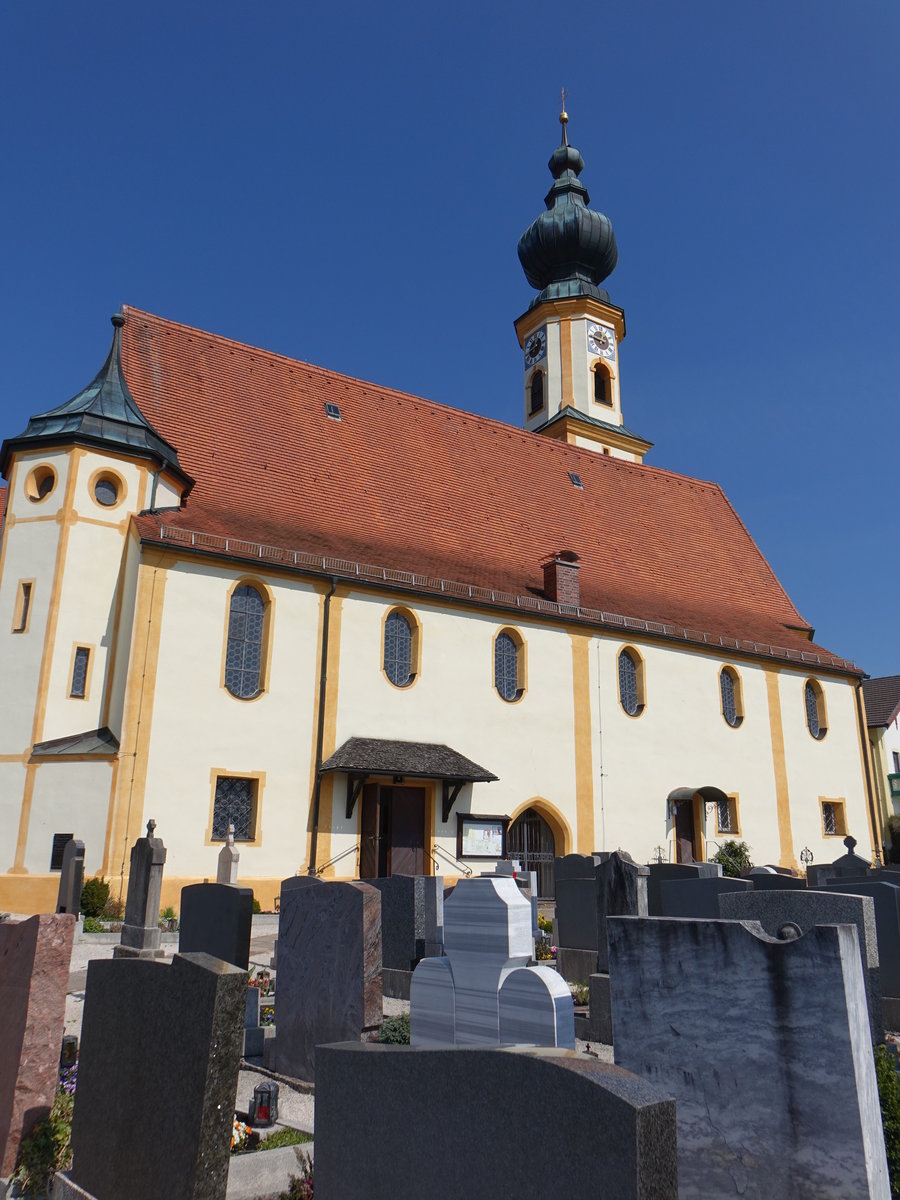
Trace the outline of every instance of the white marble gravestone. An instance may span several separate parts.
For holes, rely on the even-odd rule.
[[[512,877],[498,875],[460,880],[445,905],[444,926],[445,957],[424,959],[413,973],[410,995],[411,1044],[422,1046],[519,1044],[574,1047],[574,1011],[569,989],[554,970],[528,966],[532,950],[531,907]]]

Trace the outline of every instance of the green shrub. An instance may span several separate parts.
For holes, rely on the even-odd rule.
[[[87,917],[100,917],[109,898],[109,884],[102,878],[96,877],[87,880],[83,887],[80,902],[81,911]]]
[[[110,896],[103,907],[102,916],[108,920],[121,920],[124,915],[125,903],[120,899]]]
[[[252,904],[252,910],[253,914],[258,914],[262,912],[261,905],[260,901],[254,896]]]
[[[314,1138],[311,1134],[300,1130],[288,1127],[282,1127],[267,1137],[261,1139],[257,1149],[261,1151],[311,1142]]]
[[[716,854],[712,856],[711,861],[722,865],[723,875],[733,877],[739,877],[753,866],[750,856],[750,849],[746,842],[729,840],[720,847]]]
[[[395,1044],[410,1044],[410,1018],[408,1013],[384,1020],[380,1029],[379,1039],[382,1043]]]
[[[553,922],[542,914],[539,914],[538,919],[538,925],[540,930],[546,933],[552,933],[553,929]]]
[[[29,1137],[23,1140],[20,1146],[14,1178],[25,1195],[31,1197],[43,1194],[57,1171],[66,1169],[71,1164],[71,1125],[74,1102],[74,1095],[57,1093],[49,1115],[40,1122]]]
[[[88,933],[104,933],[108,932],[107,926],[102,921],[95,917],[89,916],[85,916],[83,924],[83,932]]]
[[[877,1045],[875,1049],[875,1066],[882,1116],[884,1137],[891,1187],[892,1197],[900,1196],[900,1082],[896,1069],[896,1057],[883,1045]]]

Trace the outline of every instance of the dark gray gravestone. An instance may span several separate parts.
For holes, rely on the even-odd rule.
[[[649,865],[648,894],[648,915],[653,916],[661,916],[661,883],[665,880],[681,880],[722,877],[722,870],[720,864],[708,863],[664,863]]]
[[[890,1189],[856,927],[847,924],[818,926],[793,941],[776,941],[751,922],[616,918],[610,920],[610,971],[615,1061],[675,1097],[677,1107],[679,1200],[702,1200],[737,1195],[782,1200],[864,1197],[888,1200]],[[729,1046],[727,1062],[720,1049]]]
[[[75,839],[69,839],[64,848],[56,909],[56,913],[70,913],[77,917],[80,911],[80,903],[84,877],[84,861],[85,847],[82,841]]]
[[[814,865],[810,864],[807,868],[807,878],[810,887],[823,886],[832,882],[841,882],[847,879],[866,878],[870,865],[869,861],[855,854],[856,840],[851,835],[843,840],[848,852],[830,864]]]
[[[882,996],[900,997],[900,886],[878,881],[859,880],[854,882],[834,883],[817,890],[846,894],[869,896],[873,898]]]
[[[295,878],[281,882],[279,919],[276,1036],[265,1043],[266,1064],[280,1073],[306,1080],[314,1080],[317,1044],[359,1038],[381,1026],[383,1002],[382,991],[381,898],[379,891],[365,883],[322,882]]]
[[[554,859],[555,906],[554,932],[558,945],[577,950],[597,951],[599,943],[597,921],[597,870],[601,857],[576,854],[570,854]]]
[[[663,880],[660,885],[661,916],[697,919],[719,919],[719,897],[726,894],[752,891],[751,881],[722,876],[713,878],[699,878],[684,880]]]
[[[144,960],[93,960],[88,968],[72,1135],[72,1180],[98,1200],[224,1200],[229,1169],[231,1133],[240,1059],[248,973],[204,954],[177,955],[170,965]]]
[[[253,889],[221,883],[202,883],[182,887],[179,929],[179,951],[183,953],[196,952],[208,954],[245,970],[248,969],[253,907]]]
[[[556,876],[555,936],[557,943],[557,968],[568,981],[586,981],[591,974],[607,971],[606,918],[610,915],[647,915],[647,868],[636,864],[625,853],[613,852],[595,856],[570,855],[554,860],[564,873],[562,885]]]
[[[412,971],[421,958],[441,955],[443,943],[443,887],[441,876],[414,876],[397,875],[387,878],[370,879],[363,881],[381,892],[382,955],[384,968]]]
[[[805,880],[797,877],[777,873],[775,874],[751,874],[746,877],[752,884],[754,890],[759,892],[771,890],[784,891],[807,891],[807,885]]]
[[[618,852],[613,852],[597,867],[597,897],[598,959],[597,972],[608,973],[607,917],[621,915],[648,916],[648,868],[635,863],[629,857]]]
[[[317,1200],[455,1200],[495,1200],[499,1197],[602,1197],[609,1200],[678,1200],[674,1102],[653,1085],[587,1055],[456,1047],[439,1049],[359,1043],[320,1047],[316,1085],[315,1178]],[[410,1162],[410,1146],[428,1147]]]
[[[785,925],[792,923],[804,933],[818,925],[854,924],[857,929],[873,1041],[883,1042],[884,1023],[874,903],[870,897],[804,889],[804,891],[773,891],[723,895],[719,899],[719,913],[722,919],[758,922],[769,935],[778,936]]]
[[[160,957],[159,914],[163,871],[167,852],[162,840],[155,837],[156,822],[151,819],[148,823],[146,837],[137,839],[131,851],[129,877],[125,911],[120,944],[114,948],[114,957]]]

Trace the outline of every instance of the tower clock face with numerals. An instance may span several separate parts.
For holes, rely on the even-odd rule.
[[[525,342],[525,367],[531,367],[546,356],[547,339],[546,328],[543,327],[528,336]]]
[[[604,326],[594,323],[588,323],[588,347],[591,352],[609,360],[615,360],[615,337],[613,331]]]

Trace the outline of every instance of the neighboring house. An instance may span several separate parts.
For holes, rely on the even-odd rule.
[[[151,816],[168,848],[164,902],[177,904],[181,885],[212,877],[229,821],[237,827],[241,877],[270,906],[285,875],[313,870],[330,877],[479,869],[507,850],[540,872],[541,891],[551,895],[553,854],[625,848],[637,858],[704,859],[725,839],[746,839],[756,862],[795,866],[804,847],[820,862],[836,858],[849,831],[867,853],[880,847],[857,667],[818,645],[719,486],[641,463],[651,443],[624,426],[619,355],[625,315],[599,286],[617,262],[610,221],[587,207],[580,155],[564,140],[550,160],[553,181],[544,211],[519,241],[520,261],[537,294],[515,325],[523,356],[523,430],[250,347],[130,308],[114,317],[114,341],[98,377],[65,405],[50,403],[0,449],[0,471],[8,481],[0,556],[0,625],[4,685],[0,699],[0,908],[29,912],[52,907],[62,847],[71,834],[85,841],[87,870],[126,884],[130,848]]]
[[[875,785],[882,823],[885,829],[886,844],[891,843],[887,831],[887,822],[892,817],[900,815],[900,675],[866,679],[863,684],[867,724],[875,778]]]

